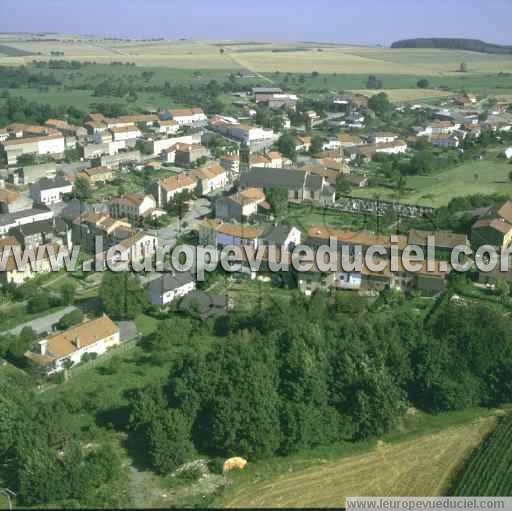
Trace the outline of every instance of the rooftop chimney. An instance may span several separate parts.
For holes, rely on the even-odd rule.
[[[47,355],[48,351],[48,340],[41,340],[40,342],[39,340],[40,354],[43,355]]]

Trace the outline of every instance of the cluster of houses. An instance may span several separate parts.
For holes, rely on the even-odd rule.
[[[509,103],[497,101],[491,104],[486,115],[482,118],[481,113],[477,107],[478,99],[474,94],[464,94],[454,98],[450,105],[432,112],[433,121],[423,126],[414,128],[414,138],[422,137],[436,147],[447,148],[458,148],[467,137],[478,138],[485,129],[495,132],[509,132],[512,128],[512,115],[506,111]]]
[[[228,244],[265,250],[261,271],[255,272],[245,254],[239,262],[243,273],[252,279],[269,277],[269,246],[278,247],[281,260],[290,263],[293,249],[303,243],[316,252],[334,237],[340,252],[345,247],[362,246],[364,252],[372,245],[384,246],[388,255],[381,256],[384,266],[378,273],[364,266],[357,271],[322,272],[315,264],[308,272],[289,271],[299,289],[308,296],[318,290],[341,290],[376,293],[386,288],[415,289],[433,295],[443,290],[450,270],[436,262],[434,271],[409,272],[402,263],[395,269],[390,263],[391,237],[363,231],[353,232],[312,225],[306,232],[296,226],[276,224],[270,195],[280,189],[289,203],[333,207],[336,203],[336,186],[341,179],[356,187],[367,186],[367,176],[354,171],[354,163],[370,159],[376,154],[403,155],[411,141],[423,137],[437,147],[457,147],[466,136],[478,136],[482,128],[510,129],[505,112],[498,105],[485,122],[472,112],[477,100],[471,96],[456,98],[457,113],[442,110],[434,112],[432,120],[414,130],[414,136],[405,140],[398,134],[382,130],[363,135],[358,131],[365,125],[368,109],[368,97],[358,94],[344,94],[333,99],[333,109],[341,115],[325,121],[346,128],[338,136],[324,139],[318,155],[306,155],[313,143],[309,134],[296,134],[296,150],[303,155],[295,164],[274,148],[280,134],[246,120],[219,115],[208,118],[201,108],[171,109],[156,113],[110,118],[98,113],[89,114],[84,126],[74,126],[63,120],[49,119],[42,127],[13,123],[0,131],[0,145],[7,159],[7,169],[0,169],[0,254],[15,247],[37,254],[22,272],[17,268],[12,254],[0,275],[0,284],[19,286],[40,273],[55,269],[55,261],[50,265],[50,252],[57,248],[79,246],[93,256],[115,245],[135,259],[156,255],[160,247],[159,235],[146,221],[165,216],[180,196],[188,200],[201,196],[209,199],[212,214],[192,224],[200,244],[214,245],[219,251]],[[119,327],[105,315],[42,339],[26,356],[52,375],[81,360],[85,354],[101,354],[120,343]],[[435,234],[437,255],[445,254],[456,246],[490,244],[501,248],[512,243],[512,202],[475,212],[470,237],[447,232],[412,231],[398,238],[399,251],[409,244],[426,246],[428,236]],[[154,274],[144,281],[147,298],[155,306],[192,308],[203,317],[225,313],[231,305],[228,296],[214,296],[198,290],[193,274],[169,271]],[[72,198],[78,179],[87,180],[94,191],[135,171],[145,170],[150,179],[146,189],[102,198],[100,202],[85,203]],[[278,88],[254,88],[250,96],[255,104],[275,110],[295,110],[299,98]],[[222,137],[239,150],[230,150],[215,160],[209,147],[212,134]],[[69,166],[60,163],[68,149],[80,150],[81,160]],[[28,155],[40,161],[28,166],[17,161]],[[320,119],[314,111],[303,113],[312,125]],[[153,179],[152,169],[165,170]]]

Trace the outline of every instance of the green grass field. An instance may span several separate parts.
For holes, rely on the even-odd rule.
[[[505,161],[496,159],[477,161],[469,161],[455,168],[450,169],[427,176],[416,176],[408,177],[406,181],[407,192],[402,192],[400,196],[393,190],[385,188],[370,187],[351,191],[354,197],[379,197],[386,200],[399,200],[406,203],[437,207],[448,204],[451,199],[455,197],[480,193],[485,194],[499,193],[504,194],[512,194],[512,182],[509,178],[509,174],[512,170],[512,166]]]
[[[512,94],[512,73],[501,73],[497,70],[493,73],[459,73],[451,75],[445,74],[431,75],[427,73],[420,77],[411,73],[397,74],[382,73],[377,75],[383,84],[383,90],[392,96],[394,90],[403,90],[410,94],[414,94],[418,97],[432,97],[452,93],[457,93],[464,89],[484,96],[488,94],[507,95]],[[312,70],[304,73],[304,83],[298,83],[301,73],[292,73],[286,78],[287,73],[280,72],[264,73],[266,77],[276,83],[287,85],[285,80],[294,87],[298,86],[306,92],[313,92],[323,90],[341,91],[346,90],[363,90],[365,94],[372,92],[366,89],[366,83],[368,79],[368,74],[363,74],[344,72],[323,73],[316,76],[311,75]],[[429,82],[429,89],[417,89],[417,83],[420,78],[426,78]]]

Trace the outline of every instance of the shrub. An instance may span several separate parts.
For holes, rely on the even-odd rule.
[[[30,313],[37,313],[47,311],[50,307],[50,301],[46,293],[39,292],[31,297],[28,302],[27,306]]]
[[[220,457],[216,457],[211,459],[208,463],[208,467],[209,471],[215,474],[223,474],[224,459]]]
[[[83,314],[80,310],[76,309],[68,313],[61,317],[61,318],[57,324],[57,328],[61,330],[65,330],[75,325],[80,324],[83,320]]]

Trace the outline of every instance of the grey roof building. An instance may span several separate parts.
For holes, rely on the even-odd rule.
[[[296,227],[285,225],[277,225],[268,227],[260,238],[260,242],[265,245],[281,247],[284,246],[291,248],[300,244],[301,238],[301,233]]]
[[[187,272],[178,272],[173,274],[166,273],[151,281],[146,288],[146,293],[151,304],[159,306],[165,306],[177,299],[182,297],[195,290],[196,286],[194,276]]]
[[[58,217],[47,220],[37,221],[11,228],[8,235],[14,236],[24,248],[33,248],[40,245],[53,243],[71,248],[71,230],[64,221]]]
[[[323,176],[312,174],[305,170],[259,167],[253,167],[247,172],[240,175],[240,188],[244,189],[252,187],[259,188],[266,190],[273,188],[285,188],[288,192],[288,201],[295,202],[312,201],[326,204],[333,203],[335,199],[335,190],[331,187]]]
[[[217,316],[225,314],[229,308],[229,300],[227,296],[223,295],[216,295],[210,294],[200,291],[194,291],[187,294],[181,301],[179,305],[179,310],[189,313],[192,312],[197,313],[204,319],[205,319],[211,316]]]
[[[43,204],[38,208],[32,208],[13,213],[0,214],[0,234],[7,234],[8,231],[13,228],[20,225],[25,225],[33,222],[51,219],[54,215],[53,211],[47,208]]]

